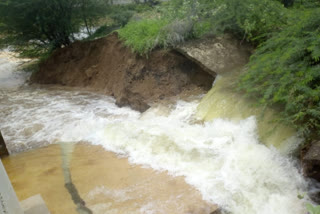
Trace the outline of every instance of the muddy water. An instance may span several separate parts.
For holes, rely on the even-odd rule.
[[[75,143],[86,139],[92,143],[96,143],[97,133],[109,122],[131,118],[139,118],[140,114],[127,108],[120,109],[116,107],[112,98],[78,89],[55,87],[28,86],[23,84],[29,75],[16,69],[22,61],[17,60],[8,53],[1,53],[0,60],[0,127],[12,156],[2,159],[19,199],[22,200],[40,193],[52,213],[87,213],[80,209],[75,198],[79,197],[84,202],[84,206],[93,213],[196,213],[202,214],[209,213],[215,210],[216,206],[203,200],[200,192],[185,182],[183,177],[173,177],[164,172],[155,171],[150,168],[128,163],[128,159],[106,151],[103,147],[80,143]],[[72,182],[74,189],[67,188],[66,183]],[[59,143],[64,140],[69,143]]]
[[[70,171],[73,182],[86,205],[92,212],[97,214],[114,213],[120,214],[131,213],[209,213],[215,209],[215,206],[209,204],[202,200],[200,193],[190,186],[185,183],[182,177],[173,177],[163,172],[159,172],[149,169],[130,164],[127,159],[118,157],[114,154],[106,151],[100,146],[94,146],[86,144],[76,144],[72,153],[70,161]],[[52,214],[56,214],[66,213],[71,214],[77,214],[76,207],[68,191],[65,187],[65,182],[62,167],[61,147],[58,145],[50,145],[50,146],[5,158],[3,161],[13,185],[17,193],[18,198],[22,200],[40,193]]]
[[[257,117],[257,130],[260,141],[269,147],[275,146],[282,154],[288,154],[294,151],[303,140],[296,136],[295,130],[291,127],[276,122],[278,118],[278,112],[270,109],[265,109],[256,106],[256,102],[248,98],[243,94],[235,91],[237,84],[237,80],[239,79],[242,72],[241,70],[235,70],[235,71],[219,75],[218,76],[215,81],[214,86],[206,95],[202,100],[197,109],[197,114],[201,119],[209,121],[219,118],[229,119],[235,121],[240,121],[251,116]]]
[[[307,183],[299,172],[296,163],[284,152],[280,152],[273,145],[282,144],[282,139],[272,138],[272,144],[263,144],[260,124],[264,121],[259,121],[254,113],[242,106],[246,101],[233,104],[236,97],[217,92],[215,96],[225,99],[217,106],[213,105],[215,97],[210,96],[211,92],[201,101],[197,99],[186,101],[178,100],[173,104],[155,105],[146,112],[141,114],[128,108],[118,108],[113,98],[76,89],[53,87],[24,86],[19,88],[4,88],[0,90],[0,127],[7,142],[9,150],[13,153],[64,142],[71,148],[70,159],[62,159],[57,147],[52,145],[53,151],[43,149],[30,151],[28,157],[18,155],[5,164],[13,180],[16,180],[16,187],[27,193],[27,188],[39,191],[54,187],[46,179],[46,174],[41,173],[41,168],[45,168],[52,163],[59,163],[56,170],[54,166],[47,168],[48,172],[61,173],[53,176],[60,185],[61,191],[61,198],[67,198],[68,192],[78,193],[77,201],[84,200],[89,209],[104,213],[108,210],[112,213],[211,213],[210,209],[198,198],[200,193],[202,199],[211,204],[215,204],[233,214],[304,214],[307,197],[301,200],[297,195],[305,195]],[[78,191],[71,191],[63,186],[63,182],[69,178],[61,167],[62,163],[69,165],[72,182]],[[20,165],[8,165],[18,162],[20,156],[21,165],[31,162],[28,175],[22,177],[12,171]],[[53,209],[62,209],[59,201],[48,199]],[[71,146],[77,142],[87,142],[98,147]],[[231,112],[239,108],[243,114],[239,117]],[[298,139],[292,139],[293,145],[298,144]],[[27,187],[34,180],[35,187]],[[64,207],[63,209],[77,209],[70,204],[71,208]],[[226,105],[228,110],[219,112]],[[36,179],[32,179],[33,174],[39,175]],[[159,174],[152,170],[168,173]],[[119,160],[115,157],[127,157]],[[53,160],[45,159],[51,156]],[[141,166],[149,168],[143,170]]]
[[[20,65],[29,61],[28,59],[18,59],[14,56],[17,56],[11,52],[7,51],[1,51],[0,49],[0,89],[9,89],[16,88],[22,85],[26,80],[29,76],[30,74],[23,72],[19,71],[16,69],[18,65]]]

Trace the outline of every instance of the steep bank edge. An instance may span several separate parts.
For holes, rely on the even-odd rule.
[[[61,85],[83,87],[93,89],[115,97],[119,106],[129,106],[134,109],[142,112],[149,108],[148,102],[150,103],[186,92],[189,94],[200,93],[204,93],[210,89],[216,74],[208,74],[201,66],[174,50],[157,50],[152,52],[147,58],[136,55],[119,40],[117,34],[114,33],[106,37],[93,41],[77,42],[68,47],[56,50],[51,57],[40,65],[40,70],[32,75],[31,80],[32,83],[48,84],[57,84]]]

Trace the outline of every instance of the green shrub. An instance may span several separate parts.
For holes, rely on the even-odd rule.
[[[193,33],[192,31],[194,38],[200,38],[206,35],[207,34],[213,33],[212,32],[212,26],[211,22],[207,20],[207,21],[200,22],[196,22],[193,27]]]
[[[207,0],[202,0],[202,5],[200,7],[198,17],[199,20],[207,20],[207,24],[203,25],[204,29],[208,28],[208,21],[210,22],[212,33],[218,35],[226,32],[231,33],[238,37],[240,39],[244,39],[258,44],[266,40],[271,32],[277,32],[285,24],[287,19],[286,14],[286,9],[279,2],[271,0],[244,0],[240,1],[236,0],[218,0],[213,3]]]
[[[74,34],[78,32],[82,26],[89,28],[93,26],[94,21],[105,15],[105,9],[109,6],[104,0],[93,0],[81,1],[83,0],[65,1],[39,0],[7,0],[0,2],[0,13],[1,33],[4,38],[1,43],[5,43],[14,47],[21,48],[18,46],[28,46],[28,48],[43,49],[59,48],[63,46],[69,46],[75,39]]]
[[[208,33],[218,35],[226,32],[234,34],[240,39],[245,39],[257,44],[267,39],[269,34],[280,30],[282,26],[286,24],[287,16],[286,17],[287,10],[279,1],[271,0],[244,0],[240,1],[236,0],[172,0],[163,10],[166,17],[170,17],[171,20],[176,19],[193,21],[194,26],[193,33],[193,37],[200,37]]]
[[[241,79],[239,88],[244,90],[251,96],[257,98],[262,105],[278,107],[282,112],[282,121],[297,128],[300,134],[305,137],[309,137],[313,138],[320,135],[320,29],[319,25],[320,21],[320,9],[315,9],[311,10],[293,10],[288,26],[278,33],[274,33],[272,37],[260,46],[252,57],[248,66],[248,70]]]

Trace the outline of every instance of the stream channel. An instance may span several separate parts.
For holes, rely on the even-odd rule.
[[[219,75],[210,92],[206,95],[195,97],[187,101],[177,100],[173,103],[155,104],[143,114],[130,109],[117,107],[113,98],[108,96],[75,88],[51,86],[27,85],[28,74],[19,70],[20,61],[11,56],[9,52],[1,52],[0,57],[0,129],[12,155],[2,160],[20,201],[38,193],[43,197],[51,213],[141,213],[154,214],[211,213],[218,207],[227,213],[238,214],[306,214],[305,203],[309,200],[306,195],[308,183],[301,174],[297,162],[291,155],[301,142],[290,127],[276,126],[267,121],[274,116],[274,112],[266,110],[263,119],[259,119],[259,110],[251,106],[249,101],[230,90],[235,74],[223,76]],[[305,196],[302,200],[297,196]]]

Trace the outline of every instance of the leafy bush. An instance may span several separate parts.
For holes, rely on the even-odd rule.
[[[244,0],[240,1],[236,0],[218,0],[217,3],[216,8],[211,18],[214,33],[220,33],[229,32],[235,34],[239,38],[248,40],[253,41],[258,44],[259,43],[266,40],[271,32],[275,32],[279,30],[286,22],[286,10],[283,5],[276,1],[270,0]]]
[[[216,35],[222,34],[226,32],[234,34],[240,39],[246,39],[257,44],[267,39],[269,34],[272,32],[278,31],[282,26],[286,24],[287,16],[286,17],[287,10],[279,1],[271,0],[244,0],[240,1],[236,0],[172,0],[163,10],[166,17],[170,17],[170,19],[179,19],[191,21],[193,22],[193,28],[192,33],[193,37],[200,37],[208,33]]]
[[[45,0],[8,0],[0,2],[1,45],[13,45],[18,50],[22,49],[26,53],[30,53],[32,57],[38,53],[45,52],[51,49],[58,48],[62,46],[67,46],[75,40],[74,34],[78,32],[83,25],[89,30],[92,26],[95,19],[96,21],[99,17],[104,16],[104,8],[108,7],[107,3],[103,0],[87,0],[89,1],[75,0],[72,1],[68,0],[59,1]]]
[[[320,9],[314,9],[312,10],[293,10],[288,26],[278,33],[274,33],[272,37],[260,46],[252,57],[248,66],[248,70],[241,79],[240,84],[240,88],[245,90],[249,95],[257,98],[262,105],[278,107],[282,110],[282,120],[288,124],[295,126],[301,135],[308,137],[320,136],[320,24]]]

